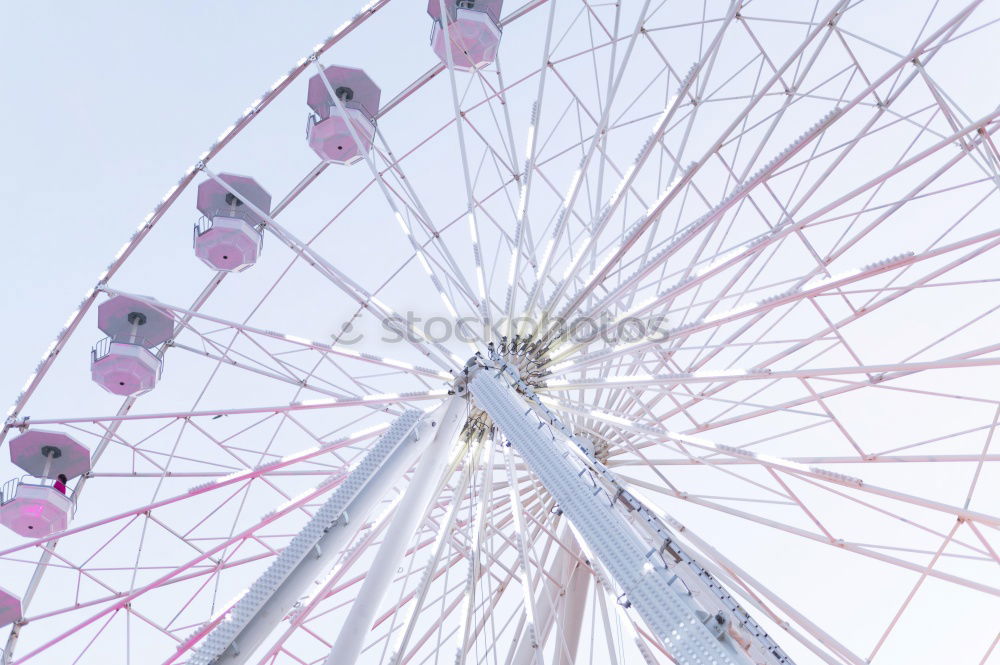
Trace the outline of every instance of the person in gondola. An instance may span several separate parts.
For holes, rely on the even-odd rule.
[[[68,493],[67,492],[67,476],[64,474],[58,474],[57,479],[53,485],[54,488],[64,494]]]

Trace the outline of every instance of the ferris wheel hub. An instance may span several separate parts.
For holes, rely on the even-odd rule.
[[[524,389],[518,388],[518,392],[522,394],[544,386],[544,379],[551,373],[545,368],[549,361],[547,355],[550,348],[531,336],[516,335],[512,338],[503,337],[498,341],[492,341],[487,344],[486,353],[479,352],[469,360],[462,378],[456,384],[455,393],[466,395],[468,388],[467,383],[471,376],[473,368],[480,366],[488,360],[489,364],[504,368],[509,372],[517,376],[524,384]],[[473,403],[467,420],[462,430],[462,436],[481,438],[489,434],[496,427],[488,414]]]

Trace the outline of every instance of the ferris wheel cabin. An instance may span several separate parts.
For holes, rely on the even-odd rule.
[[[441,10],[442,0],[429,0],[427,12],[434,20],[431,36],[431,46],[441,61],[447,65],[449,54],[454,68],[463,71],[471,71],[489,65],[495,60],[501,36],[500,19],[503,0],[446,0],[443,4],[448,15],[446,26],[442,21]]]
[[[152,350],[172,337],[174,318],[172,313],[145,300],[119,295],[111,298],[98,307],[98,326],[108,336],[97,343],[91,353],[91,367],[92,379],[107,391],[121,396],[137,396],[148,392],[154,388],[162,372],[162,360]]]
[[[87,473],[91,467],[91,456],[88,448],[68,435],[55,431],[32,429],[13,439],[9,447],[12,462],[27,472],[28,476],[8,481],[0,490],[0,522],[20,535],[28,537],[43,537],[66,529],[74,506],[72,492],[59,477],[63,476],[67,481]],[[3,625],[3,599],[0,593],[0,625]]]
[[[20,598],[14,594],[0,587],[0,627],[14,623],[22,617],[22,607]]]
[[[313,113],[308,120],[307,135],[310,147],[325,161],[340,164],[352,164],[362,160],[365,154],[371,150],[375,132],[375,119],[379,110],[381,90],[363,70],[348,67],[330,66],[309,80],[307,102]]]
[[[223,173],[218,176],[228,187],[215,180],[207,180],[198,186],[197,208],[204,215],[194,227],[194,246],[196,256],[212,269],[229,272],[240,272],[255,264],[262,248],[262,227],[265,221],[258,213],[270,214],[271,197],[254,179],[245,176]]]

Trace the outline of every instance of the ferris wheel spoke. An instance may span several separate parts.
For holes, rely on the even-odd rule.
[[[265,229],[273,233],[297,255],[318,271],[352,299],[367,310],[373,312],[383,324],[405,325],[408,335],[404,336],[415,348],[445,370],[449,368],[448,363],[440,358],[428,347],[422,335],[405,320],[398,316],[393,309],[370,293],[335,267],[308,244],[303,242],[277,223],[272,217],[247,201],[246,205],[261,219],[265,220]],[[205,173],[225,190],[238,198],[239,192],[205,167],[201,167]],[[452,354],[446,351],[446,357]],[[334,100],[339,101],[334,94]],[[344,112],[341,103],[340,110]]]
[[[801,349],[825,335],[834,327],[842,327],[896,300],[920,285],[925,284],[967,261],[980,253],[980,249],[965,255],[934,271],[909,285],[904,289],[890,293],[877,302],[867,304],[864,308],[853,313],[837,322],[836,326],[829,326],[822,331],[798,343],[761,363],[759,367],[764,367]],[[753,320],[728,338],[727,342],[731,343],[751,327]],[[712,394],[729,386],[732,383],[728,381],[720,386],[703,392],[703,396]],[[703,363],[712,358],[723,347],[719,346],[701,361]],[[990,349],[983,349],[978,351],[968,353],[964,357],[976,356]],[[702,397],[698,397],[682,408],[687,408]],[[831,393],[823,393],[822,398]],[[730,424],[724,421],[721,425]],[[690,369],[697,369],[694,365]]]
[[[589,165],[600,143],[600,137],[610,122],[611,108],[628,62],[644,23],[650,0],[645,0],[640,11],[635,27],[629,37],[625,52],[613,86],[607,93],[601,117],[593,137],[589,142],[583,157],[571,180],[564,198],[556,214],[556,224],[552,234],[544,250],[536,273],[535,286],[524,308],[528,316],[532,315],[542,288],[547,279],[554,253],[560,241],[578,197]]]
[[[493,338],[491,306],[486,289],[486,279],[480,242],[480,235],[476,212],[474,189],[464,131],[465,120],[461,110],[452,52],[451,48],[445,47],[443,50],[446,56],[445,63],[450,83],[455,126],[458,142],[466,195],[466,214],[474,263],[481,317],[483,321],[483,339]],[[447,20],[442,20],[441,24],[444,42],[449,45],[452,41],[451,28]],[[440,15],[446,18],[447,10],[443,0],[438,0]]]
[[[334,390],[319,385],[315,382],[310,383],[308,378],[301,378],[297,375],[290,376],[257,367],[257,363],[252,364],[240,362],[228,356],[234,354],[219,355],[182,344],[174,341],[173,347],[214,360],[218,363],[237,368],[272,379],[325,395],[335,399],[349,398],[350,394],[342,390]]]
[[[606,388],[651,387],[679,384],[715,383],[721,381],[766,380],[789,378],[821,378],[830,376],[864,374],[871,375],[895,372],[913,373],[926,370],[992,366],[1000,363],[1000,358],[956,358],[952,357],[934,361],[910,362],[822,368],[805,368],[786,370],[758,369],[737,369],[701,370],[676,374],[625,374],[547,382],[538,392],[567,391],[582,388]]]
[[[734,582],[728,586],[733,589],[743,590],[742,595],[756,606],[761,602],[756,593],[771,603],[826,649],[833,652],[833,656],[827,651],[817,646],[789,626],[785,627],[793,636],[826,662],[834,664],[844,662],[854,665],[861,665],[865,662],[855,653],[828,633],[766,585],[761,583],[731,559],[725,556],[685,524],[678,531],[684,539],[690,542],[707,556],[706,566],[713,574],[722,580],[731,575]],[[760,609],[778,619],[770,608],[760,604]]]
[[[703,438],[657,429],[617,415],[591,410],[588,415],[615,425],[623,429],[648,434],[663,442],[672,441],[709,452],[750,458],[761,466],[834,485],[847,487],[852,490],[875,495],[931,510],[953,515],[964,520],[975,521],[988,526],[1000,527],[1000,517],[971,511],[964,508],[897,491],[869,483],[859,478],[813,466],[796,463],[787,459],[712,442]],[[573,411],[586,411],[561,403],[559,407]]]
[[[415,209],[415,216],[424,228],[429,237],[422,245],[436,249],[442,255],[446,266],[439,266],[444,270],[443,275],[450,286],[456,288],[470,306],[476,307],[476,297],[472,288],[468,283],[464,275],[447,244],[441,240],[440,230],[433,225],[432,219],[413,186],[410,180],[403,171],[401,165],[402,158],[397,159],[389,146],[381,128],[376,125],[376,135],[379,139],[386,154],[383,160],[391,165],[392,170],[398,179]],[[410,154],[406,153],[403,158]]]
[[[601,262],[597,270],[589,277],[584,285],[573,297],[569,304],[563,311],[563,318],[574,310],[606,277],[609,271],[620,261],[631,246],[645,233],[673,199],[692,182],[695,172],[708,161],[725,139],[749,114],[769,89],[780,80],[780,74],[788,68],[805,50],[809,43],[823,32],[823,27],[836,16],[843,3],[839,3],[830,13],[825,21],[821,23],[797,48],[781,69],[766,83],[761,86],[759,90],[732,122],[709,152],[685,171],[678,182],[672,183],[660,196],[657,200],[625,235],[617,250]],[[685,236],[689,236],[708,226],[712,220],[710,216],[706,216],[685,230]],[[743,183],[736,196],[731,196],[725,202],[724,207],[728,208],[741,196],[745,196],[752,187],[751,182]],[[786,149],[787,156],[778,159],[769,167],[773,169],[778,166],[802,146],[797,144],[796,149]],[[754,181],[759,181],[764,173],[755,176]],[[821,122],[817,128],[823,128]]]
[[[425,255],[422,247],[413,236],[412,230],[406,221],[389,190],[383,175],[379,170],[371,156],[367,151],[363,151],[362,155],[391,210],[393,215],[418,258],[419,262],[432,283],[442,301],[452,316],[458,319],[457,310],[446,292],[439,275],[435,273]],[[318,60],[314,64],[330,99],[342,117],[348,117],[343,101],[338,97]],[[363,144],[353,123],[349,122],[345,124],[355,144],[359,146]]]
[[[893,556],[844,540],[830,541],[823,535],[775,520],[709,500],[694,496],[682,497],[685,501],[751,522],[779,530],[852,553],[861,555],[897,567],[919,573],[926,571],[926,566]],[[934,569],[927,572],[930,576],[994,596],[1000,595],[1000,589],[987,585],[976,579],[971,579]],[[671,494],[657,485],[635,478],[620,477],[629,485],[653,492]]]
[[[551,51],[551,43],[556,5],[555,1],[550,1],[542,55],[542,61],[539,67],[538,84],[527,131],[522,179],[520,184],[517,209],[515,215],[514,239],[508,264],[505,304],[508,337],[513,334],[513,323],[516,311],[517,289],[516,279],[520,276],[522,257],[526,252],[525,243],[529,240],[526,236],[527,213],[530,201],[531,186],[535,168],[538,134],[540,125],[546,78]]]
[[[781,409],[793,408],[822,399],[864,388],[883,388],[883,383],[910,375],[911,373],[902,371],[879,376],[877,381],[854,382],[844,381],[840,386],[826,390],[822,392],[813,393],[806,397],[790,400],[777,405],[776,408]],[[706,424],[703,429],[719,428],[767,413],[766,409],[759,412],[753,412],[739,416],[726,419],[718,420]],[[954,360],[962,360],[980,355],[984,353],[995,352],[1000,346],[996,345],[973,350],[957,355]],[[941,396],[951,396],[945,394]]]
[[[370,439],[387,429],[388,425],[382,424],[326,445],[309,448],[251,468],[235,471],[227,475],[194,487],[181,494],[155,501],[112,516],[102,518],[88,524],[69,528],[64,531],[35,539],[23,544],[0,551],[0,558],[47,544],[53,546],[56,542],[77,534],[84,534],[97,527],[140,515],[148,513],[171,504],[187,500],[199,495],[239,483],[243,483],[279,470],[312,460],[333,450],[346,449]]]
[[[1000,455],[992,454],[984,456],[959,454],[892,455],[880,454],[868,456],[861,461],[855,456],[832,456],[788,457],[788,460],[800,463],[829,465],[836,464],[857,464],[861,462],[868,464],[878,463],[889,464],[907,464],[927,462],[940,463],[976,463],[981,459],[987,462],[1000,462]],[[697,458],[672,457],[668,458],[649,458],[649,460],[624,458],[626,450],[612,452],[607,464],[608,468],[651,465],[658,467],[702,465],[701,459]],[[757,464],[752,460],[743,460],[732,458],[715,458],[714,465],[748,465]],[[658,445],[651,442],[644,443],[631,446],[638,450]],[[989,424],[976,429],[985,430],[991,429]]]
[[[971,119],[958,108],[952,108],[954,103],[943,89],[930,75],[926,69],[925,63],[921,63],[917,71],[923,82],[930,91],[934,100],[953,131],[960,127],[959,119],[967,122]],[[963,140],[962,147],[970,152],[970,159],[983,171],[985,176],[995,178],[999,175],[997,168],[997,156],[995,151],[991,151],[989,142],[982,144],[970,144]],[[957,117],[956,111],[960,114],[961,118]],[[977,159],[977,154],[982,161]]]
[[[915,529],[931,535],[936,538],[948,538],[964,549],[968,550],[968,554],[951,553],[945,556],[954,557],[962,557],[984,561],[989,560],[987,550],[965,541],[948,536],[943,530],[930,527],[910,519],[896,512],[847,494],[843,492],[821,484],[812,479],[798,477],[794,474],[788,474],[788,479],[794,479],[800,481],[805,485],[811,485],[837,496],[862,506],[866,509],[886,516],[895,521],[903,522]],[[869,549],[877,549],[904,552],[915,552],[923,554],[934,554],[933,550],[910,547],[895,546],[884,544],[854,543]],[[964,520],[955,520],[960,524]]]
[[[212,576],[220,571],[235,568],[252,563],[266,556],[272,556],[272,554],[255,554],[245,558],[229,560],[231,557],[209,565],[194,566],[192,572],[178,576],[165,585],[179,585],[200,578],[207,578],[198,589],[200,591],[212,580]],[[63,607],[27,617],[26,622],[35,623],[85,609],[94,607],[112,601],[121,596],[124,592],[111,589],[112,593],[102,596],[85,600],[77,597],[77,601],[72,607]],[[171,639],[177,640],[172,634],[186,629],[183,627],[171,628],[164,625],[163,630],[171,633]],[[67,568],[75,567],[69,564]],[[87,573],[81,572],[81,577]]]
[[[869,662],[873,660],[882,647],[904,612],[910,604],[914,596],[927,578],[929,571],[933,568],[940,558],[944,550],[952,539],[962,522],[956,521],[948,535],[943,539],[940,546],[931,559],[926,568],[920,575],[918,579],[901,605],[872,649],[867,659]]]
[[[907,265],[935,258],[945,253],[979,242],[997,242],[993,236],[1000,236],[1000,232],[988,232],[982,236],[971,238],[935,251],[917,255],[910,252],[892,257],[852,271],[846,276],[815,281],[814,285],[790,290],[759,301],[700,319],[689,324],[669,329],[651,341],[641,341],[606,347],[602,351],[577,356],[576,360],[558,361],[567,356],[569,352],[562,352],[553,359],[557,362],[551,369],[554,375],[575,371],[586,366],[628,353],[643,351],[657,346],[664,340],[685,337],[754,315],[760,315],[786,305],[792,305],[821,293]]]
[[[703,69],[710,69],[720,47],[727,29],[736,16],[740,6],[740,2],[732,2],[728,11],[713,41],[707,50],[681,80],[678,92],[669,98],[651,133],[642,147],[638,156],[626,171],[607,202],[593,222],[591,228],[579,249],[573,253],[574,258],[567,269],[567,275],[574,275],[584,257],[589,256],[597,239],[611,220],[627,192],[641,173],[646,162],[658,146],[680,106],[678,101],[688,96]],[[570,279],[564,279],[549,299],[550,309],[563,295]],[[560,316],[564,318],[577,307],[582,296],[578,293],[566,307]],[[606,158],[601,161],[602,170]]]
[[[717,255],[708,263],[698,268],[693,274],[683,278],[677,283],[660,292],[651,302],[637,309],[630,309],[623,317],[649,311],[657,304],[672,302],[689,289],[699,287],[712,277],[745,260],[753,260],[770,247],[776,247],[795,230],[800,230],[815,222],[827,211],[832,210],[834,206],[826,206],[820,211],[800,220],[793,225],[780,225],[768,233],[755,237],[742,245]],[[672,256],[675,250],[674,243],[662,250],[640,270],[636,271],[619,286],[589,311],[588,316],[594,316],[610,307],[626,293],[628,288],[634,288],[658,266]],[[893,170],[884,173],[840,200],[845,201],[871,187],[877,188],[894,173],[905,169],[930,155],[938,149],[951,145],[954,138],[963,134],[957,134],[903,164],[897,163]],[[922,187],[918,187],[913,194],[919,193]],[[945,169],[941,168],[936,173],[943,173]]]
[[[967,260],[992,250],[997,244],[991,231],[917,255],[905,255],[874,264],[869,267],[841,280],[831,278],[816,283],[829,285],[831,290],[838,288],[842,285],[877,273],[881,267],[893,270],[911,265],[918,262],[944,256],[980,242],[979,247],[961,259],[920,278],[916,284],[923,283],[942,274],[955,265],[960,265]],[[746,305],[733,311],[755,314],[753,318],[729,338],[730,342],[751,328],[755,322],[763,318],[763,314],[772,309],[771,304],[782,302],[786,296],[789,303],[811,298],[829,290],[821,287],[817,290],[808,288],[790,290],[787,296],[778,295],[758,302],[758,307],[765,303],[762,310],[755,311],[755,307]],[[685,326],[681,326],[668,332],[667,336],[675,339],[674,344],[682,343],[691,333],[712,328],[711,321],[732,321],[727,313],[723,312]],[[626,352],[645,349],[655,346],[655,342],[641,342],[609,348],[593,355],[594,361],[601,360]],[[585,360],[589,357],[585,355],[575,362],[566,361],[551,368],[554,374],[569,372],[590,363]],[[848,322],[870,312],[879,304],[869,304],[864,309],[855,311],[848,318]],[[882,304],[898,298],[904,292],[900,291],[887,297]],[[823,334],[829,333],[844,324],[843,320],[836,326],[828,326]],[[707,356],[702,363],[713,357],[714,353]],[[809,340],[804,340],[798,347],[804,346]],[[766,367],[772,360],[759,366]]]
[[[611,41],[611,51],[608,58],[607,76],[605,83],[605,90],[611,91],[613,85],[615,68],[617,61],[617,55],[618,41],[621,24],[621,5],[616,3],[612,35],[598,17],[592,6],[586,3],[592,20],[596,22]],[[606,134],[601,140],[599,150],[601,157],[598,163],[596,181],[592,198],[591,211],[600,209],[600,204],[604,189],[604,180],[606,165],[608,158],[608,138]],[[598,92],[598,105],[600,105],[600,84],[596,54],[592,53],[592,59],[594,67],[595,88]],[[586,231],[593,232],[593,225]],[[648,42],[652,40],[644,33]],[[592,33],[590,43],[594,44]]]
[[[312,349],[322,353],[359,361],[410,373],[451,381],[452,375],[447,372],[416,366],[411,363],[361,352],[342,344],[319,342],[294,335],[255,327],[231,321],[199,311],[190,310],[159,301],[154,301],[157,306],[184,315],[186,319],[180,329],[189,329],[204,340],[206,335],[197,332],[191,327],[189,322],[192,318],[217,324],[231,330],[238,331],[250,336],[273,339],[300,348]],[[118,290],[105,287],[103,290],[110,295],[124,295],[140,301],[152,302],[144,297]]]
[[[854,106],[880,83],[887,79],[893,71],[897,71],[907,62],[903,60],[888,72],[884,74],[874,83],[869,85],[867,90],[846,103],[844,108],[837,111],[832,116],[817,124],[812,130],[791,146],[778,158],[769,163],[767,167],[758,172],[751,181],[742,182],[737,195],[731,195],[725,202],[695,224],[695,228],[704,228],[709,220],[717,217],[720,210],[729,209],[738,198],[747,195],[755,183],[764,182],[766,185],[766,179],[761,176],[768,172],[772,172],[781,164],[787,161],[788,157],[802,149],[810,139],[818,135],[817,130],[825,130],[827,122],[833,122],[847,110]],[[925,50],[930,50],[934,40],[942,34],[950,34],[947,30],[954,30],[971,11],[974,5],[969,7],[954,18],[945,26],[941,28],[929,39],[924,41],[915,52],[919,53]],[[619,258],[624,252],[621,249],[618,254]],[[917,75],[914,74],[908,81]],[[599,273],[599,277],[605,276]]]
[[[826,331],[831,331],[856,320],[871,310],[873,306],[878,307],[887,304],[898,297],[928,284],[930,280],[939,277],[944,274],[950,269],[961,265],[978,254],[978,252],[974,252],[921,279],[917,281],[890,293],[878,302],[869,301],[862,308],[852,308],[853,314],[846,319],[841,320],[836,324],[823,317],[827,324]],[[793,346],[787,354],[798,350],[820,339],[816,334]],[[981,319],[985,315],[991,313],[992,309],[959,327],[953,332],[957,332]],[[909,356],[903,362],[911,360],[921,353],[925,352],[931,348],[932,344]],[[745,326],[737,334],[729,337],[728,342],[731,343],[749,327]],[[887,286],[874,290],[877,296],[886,292]],[[714,351],[707,358],[697,364],[702,365],[718,351]],[[775,356],[768,360],[768,365],[782,356]]]
[[[32,424],[110,423],[141,420],[157,420],[161,419],[183,421],[194,418],[252,414],[260,413],[273,414],[307,410],[392,404],[409,401],[442,400],[449,394],[446,389],[410,393],[371,394],[353,397],[309,400],[280,405],[269,406],[190,411],[183,411],[143,414],[131,414],[99,416],[85,416],[65,418],[54,418],[31,420]]]

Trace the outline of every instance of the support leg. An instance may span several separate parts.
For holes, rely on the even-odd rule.
[[[367,574],[347,617],[341,625],[337,639],[325,661],[325,665],[354,665],[372,626],[375,614],[390,584],[393,574],[408,544],[425,517],[433,493],[444,469],[450,452],[466,416],[467,403],[464,399],[454,398],[448,404],[440,421],[436,426],[436,435],[424,453],[386,531],[383,541],[370,566]]]
[[[191,656],[189,665],[240,665],[246,663],[267,636],[307,590],[313,581],[322,577],[383,497],[412,465],[415,458],[436,435],[440,427],[431,425],[432,420],[440,422],[448,407],[427,416],[418,411],[408,411],[399,417],[366,455],[362,462],[343,480],[313,517],[279,554],[268,568],[233,605],[227,616],[209,634]]]
[[[607,494],[577,462],[570,450],[512,387],[504,374],[491,367],[477,371],[468,384],[477,404],[485,410],[550,493],[591,550],[602,562],[624,593],[624,598],[635,608],[646,624],[663,643],[680,665],[735,665],[751,661],[712,632],[691,602],[673,589],[671,575],[656,549],[650,549],[614,506],[614,497]]]

